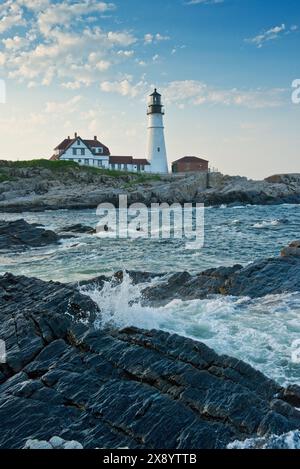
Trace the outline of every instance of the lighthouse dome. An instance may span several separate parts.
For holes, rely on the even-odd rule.
[[[155,88],[154,92],[149,96],[148,109],[148,115],[151,114],[164,114],[163,107],[161,99],[161,94],[159,93],[158,92],[156,88]]]
[[[154,92],[149,96],[161,96],[160,92],[159,94],[158,92],[156,88],[155,87]]]

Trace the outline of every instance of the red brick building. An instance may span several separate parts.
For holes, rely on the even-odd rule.
[[[209,168],[209,161],[208,161],[204,159],[192,156],[187,156],[177,160],[172,163],[172,172],[174,173],[197,172],[208,172]]]

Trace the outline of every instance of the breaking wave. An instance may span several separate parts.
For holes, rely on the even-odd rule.
[[[253,228],[260,229],[266,229],[274,227],[277,227],[281,225],[289,223],[288,222],[288,221],[284,219],[278,219],[276,220],[272,220],[259,222],[254,224],[253,227]]]
[[[273,295],[254,300],[243,298],[218,296],[210,299],[184,301],[175,299],[165,306],[159,308],[144,304],[142,291],[148,285],[144,284],[135,285],[125,271],[122,283],[117,284],[113,281],[107,281],[101,289],[94,286],[81,288],[81,292],[87,295],[98,304],[101,312],[95,323],[96,328],[116,327],[120,328],[133,326],[146,329],[159,329],[204,342],[218,353],[234,356],[247,362],[281,384],[285,385],[299,383],[300,362],[295,359],[295,345],[299,339],[300,329],[299,315],[300,311],[300,295],[296,293],[279,295]],[[160,281],[153,279],[154,283]]]

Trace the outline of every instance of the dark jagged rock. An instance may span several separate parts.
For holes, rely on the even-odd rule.
[[[11,274],[6,274],[0,278],[0,308],[4,314],[12,315],[20,311],[46,311],[52,314],[62,314],[67,313],[78,319],[89,320],[93,322],[97,314],[99,314],[99,309],[89,297],[82,295],[74,285],[70,285],[53,282],[47,282],[22,276],[17,277]]]
[[[290,255],[289,257],[280,257],[267,259],[255,262],[246,267],[238,266],[226,268],[222,267],[205,271],[197,275],[191,275],[187,273],[180,273],[170,276],[166,281],[154,286],[147,287],[143,293],[146,300],[158,304],[163,304],[175,298],[184,300],[197,299],[203,299],[210,295],[223,294],[221,295],[243,296],[247,296],[251,298],[257,298],[273,294],[277,294],[300,291],[300,257]]]
[[[284,248],[281,252],[282,257],[288,257],[293,256],[300,257],[300,240],[296,240],[298,241],[293,241],[288,247]]]
[[[248,365],[236,359],[218,355],[202,343],[160,331],[145,331],[134,328],[98,331],[78,320],[83,317],[87,323],[90,310],[98,311],[96,305],[76,291],[76,287],[6,275],[0,279],[0,338],[6,341],[7,363],[0,365],[0,448],[23,448],[27,439],[49,440],[54,435],[79,442],[86,448],[115,448],[119,447],[161,449],[225,448],[230,442],[275,434],[280,435],[300,428],[300,412],[293,407],[299,389],[285,390]]]
[[[88,234],[94,234],[96,233],[96,229],[89,226],[85,226],[85,225],[79,223],[79,224],[72,225],[63,227],[60,232],[69,233]]]
[[[51,244],[57,244],[59,240],[57,234],[50,230],[46,230],[38,224],[29,224],[24,219],[13,221],[6,221],[0,220],[0,249],[13,249],[45,246]]]

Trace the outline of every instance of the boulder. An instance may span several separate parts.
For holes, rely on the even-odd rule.
[[[291,257],[295,256],[296,257],[300,257],[300,240],[296,240],[298,241],[293,241],[289,246],[282,249],[281,254],[282,257],[287,257],[291,256]]]
[[[199,299],[204,299],[211,295],[224,295],[241,296],[253,298],[259,298],[268,295],[300,291],[300,256],[290,255],[289,256],[259,260],[245,267],[238,265],[231,267],[210,269],[199,274],[195,275],[184,273],[178,273],[153,286],[146,287],[143,292],[144,302],[158,305],[162,305],[167,303],[174,299],[188,300]]]
[[[68,233],[87,234],[94,234],[96,233],[96,229],[89,226],[85,226],[85,225],[79,223],[79,224],[72,225],[70,226],[66,226],[61,229],[61,232]]]
[[[25,249],[33,247],[39,247],[51,244],[56,244],[59,242],[59,238],[57,234],[38,225],[27,223],[24,219],[13,221],[0,221],[0,249]]]

